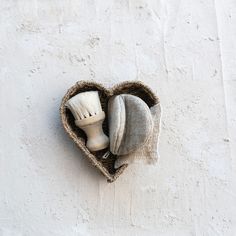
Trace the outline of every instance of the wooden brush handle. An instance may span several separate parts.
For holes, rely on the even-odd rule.
[[[108,137],[104,134],[102,127],[102,124],[105,118],[105,114],[103,111],[98,114],[94,116],[80,120],[76,120],[75,122],[78,127],[82,129],[86,133],[87,137],[87,141],[86,145],[89,150],[92,151],[96,151],[104,149],[109,146],[109,141]]]

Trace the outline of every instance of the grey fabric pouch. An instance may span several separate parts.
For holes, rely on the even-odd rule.
[[[142,163],[151,164],[155,164],[157,161],[159,156],[158,151],[158,144],[160,131],[161,113],[161,108],[160,104],[157,104],[150,108],[150,110],[153,122],[153,128],[151,134],[150,134],[148,139],[144,145],[133,152],[130,153],[126,155],[118,156],[117,160],[115,164],[115,168],[117,168],[125,163],[130,164],[134,162],[138,162],[142,161]]]
[[[140,98],[136,96],[128,94],[121,94],[113,97],[109,100],[108,107],[109,134],[110,144],[110,150],[113,154],[118,155],[125,155],[135,151],[146,143],[150,137],[153,130],[153,121],[150,109],[144,101]]]

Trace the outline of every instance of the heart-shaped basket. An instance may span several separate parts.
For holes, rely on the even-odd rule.
[[[152,91],[152,90],[141,82],[137,81],[125,82],[118,84],[111,88],[110,89],[106,88],[101,84],[91,81],[79,81],[73,86],[69,89],[63,98],[60,108],[60,112],[62,123],[66,131],[70,137],[95,167],[97,167],[107,179],[109,183],[117,179],[124,170],[129,164],[124,164],[117,169],[116,170],[114,166],[117,156],[111,154],[108,158],[104,159],[103,156],[109,149],[109,148],[99,151],[93,152],[89,151],[86,145],[86,136],[83,130],[79,128],[75,125],[74,118],[72,114],[69,109],[67,109],[65,105],[68,100],[79,93],[87,91],[99,91],[99,95],[103,111],[107,114],[103,124],[103,129],[105,134],[109,135],[108,129],[107,108],[109,98],[114,95],[123,94],[131,94],[139,97],[145,101],[149,107],[151,107],[159,103],[159,99]]]

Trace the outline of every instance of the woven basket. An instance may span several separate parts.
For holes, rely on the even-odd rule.
[[[145,101],[149,107],[159,103],[158,97],[145,85],[141,82],[137,81],[133,82],[124,82],[117,85],[109,89],[104,87],[103,85],[92,81],[79,81],[74,86],[69,89],[63,98],[60,108],[60,112],[62,123],[66,131],[70,137],[76,144],[78,147],[90,161],[93,165],[99,169],[109,182],[114,182],[124,170],[129,164],[125,164],[116,169],[114,168],[114,164],[117,156],[111,154],[106,160],[101,157],[110,149],[108,148],[100,151],[94,152],[89,151],[86,146],[86,136],[83,130],[79,128],[75,125],[74,118],[70,110],[66,108],[65,104],[69,99],[77,94],[82,92],[95,90],[99,91],[99,95],[102,107],[106,114],[107,114],[107,106],[109,98],[114,95],[123,94],[130,94],[135,95],[139,97]],[[107,115],[103,124],[103,129],[105,134],[109,136],[108,129],[108,124]]]

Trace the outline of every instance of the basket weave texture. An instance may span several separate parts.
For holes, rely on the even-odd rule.
[[[60,109],[60,113],[63,126],[65,130],[78,147],[93,165],[99,169],[103,175],[107,178],[108,182],[112,182],[116,180],[128,165],[129,164],[124,164],[117,169],[116,170],[114,166],[115,162],[118,157],[111,154],[108,158],[104,159],[102,157],[110,148],[95,152],[90,152],[86,146],[86,136],[83,130],[79,128],[75,125],[74,118],[70,111],[65,105],[68,100],[79,93],[87,91],[99,91],[99,95],[103,111],[106,113],[106,117],[103,123],[103,129],[105,134],[109,136],[107,113],[107,107],[109,98],[114,95],[125,94],[131,94],[139,97],[145,101],[149,107],[151,107],[159,103],[159,99],[152,91],[148,86],[139,81],[128,81],[118,84],[111,88],[107,88],[103,86],[103,85],[93,81],[79,81],[73,86],[69,89],[63,98],[61,104]]]

